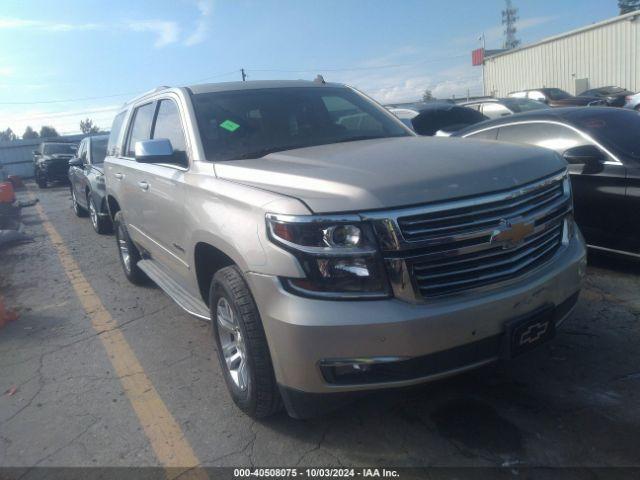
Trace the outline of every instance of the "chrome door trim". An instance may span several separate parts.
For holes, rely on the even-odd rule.
[[[509,126],[533,124],[548,124],[562,126],[568,128],[581,136],[581,137],[595,145],[606,153],[616,161],[605,161],[604,164],[613,165],[623,165],[623,164],[616,155],[611,152],[606,148],[596,141],[589,135],[570,125],[559,121],[543,120],[524,120],[522,121],[518,121],[506,123],[477,130],[462,137],[462,138],[466,138],[472,135],[491,130]]]
[[[635,258],[639,258],[640,260],[640,254],[620,250],[612,249],[605,247],[598,246],[589,244],[587,244],[587,247],[594,250],[602,251]]]

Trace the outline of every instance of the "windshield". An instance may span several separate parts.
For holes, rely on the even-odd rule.
[[[611,108],[613,109],[599,109],[594,112],[590,112],[591,109],[582,109],[571,116],[574,124],[606,147],[613,151],[636,160],[640,160],[640,114],[635,111]]]
[[[74,154],[76,150],[76,146],[72,144],[43,144],[43,154],[49,155],[56,154]]]
[[[560,100],[564,99],[571,98],[570,94],[560,89],[555,88],[551,88],[545,90],[547,97],[553,100]]]
[[[108,137],[101,138],[95,138],[91,140],[91,160],[92,164],[102,164],[106,155],[106,151],[108,139]]]
[[[193,95],[193,102],[204,149],[208,160],[215,161],[254,158],[258,158],[273,152],[318,145],[377,138],[407,136],[411,135],[393,117],[359,94],[347,88],[335,87],[285,87],[261,89],[203,93]]]
[[[541,102],[533,100],[520,98],[509,98],[502,100],[502,103],[514,113],[518,113],[541,109],[547,109],[552,108],[547,105]]]

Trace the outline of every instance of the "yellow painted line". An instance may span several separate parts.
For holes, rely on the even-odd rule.
[[[62,238],[49,220],[40,204],[36,204],[36,209],[43,223],[44,229],[52,241],[64,270],[107,353],[108,357],[139,420],[158,460],[165,467],[168,478],[181,478],[207,479],[206,471],[199,467],[200,463],[179,425],[171,414],[148,377],[131,347],[119,329],[117,324],[81,271],[77,263],[69,252]]]

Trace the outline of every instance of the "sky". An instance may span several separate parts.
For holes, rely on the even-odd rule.
[[[78,133],[80,120],[89,117],[100,127],[108,131],[115,112],[127,99],[160,85],[179,85],[240,80],[240,68],[244,68],[250,79],[312,79],[321,73],[325,80],[350,84],[381,102],[416,101],[427,88],[438,98],[481,94],[481,67],[471,67],[471,50],[480,46],[479,38],[484,32],[487,49],[502,47],[501,11],[505,0],[127,0],[0,0],[0,130],[9,127],[20,136],[28,124],[37,130],[43,125],[52,125],[61,133]],[[519,11],[518,38],[527,43],[617,15],[617,0],[512,0]]]

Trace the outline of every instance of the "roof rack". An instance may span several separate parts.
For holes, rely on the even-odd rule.
[[[125,106],[131,103],[147,96],[154,93],[170,88],[172,88],[168,86],[158,86],[135,97],[129,100],[124,103]]]

